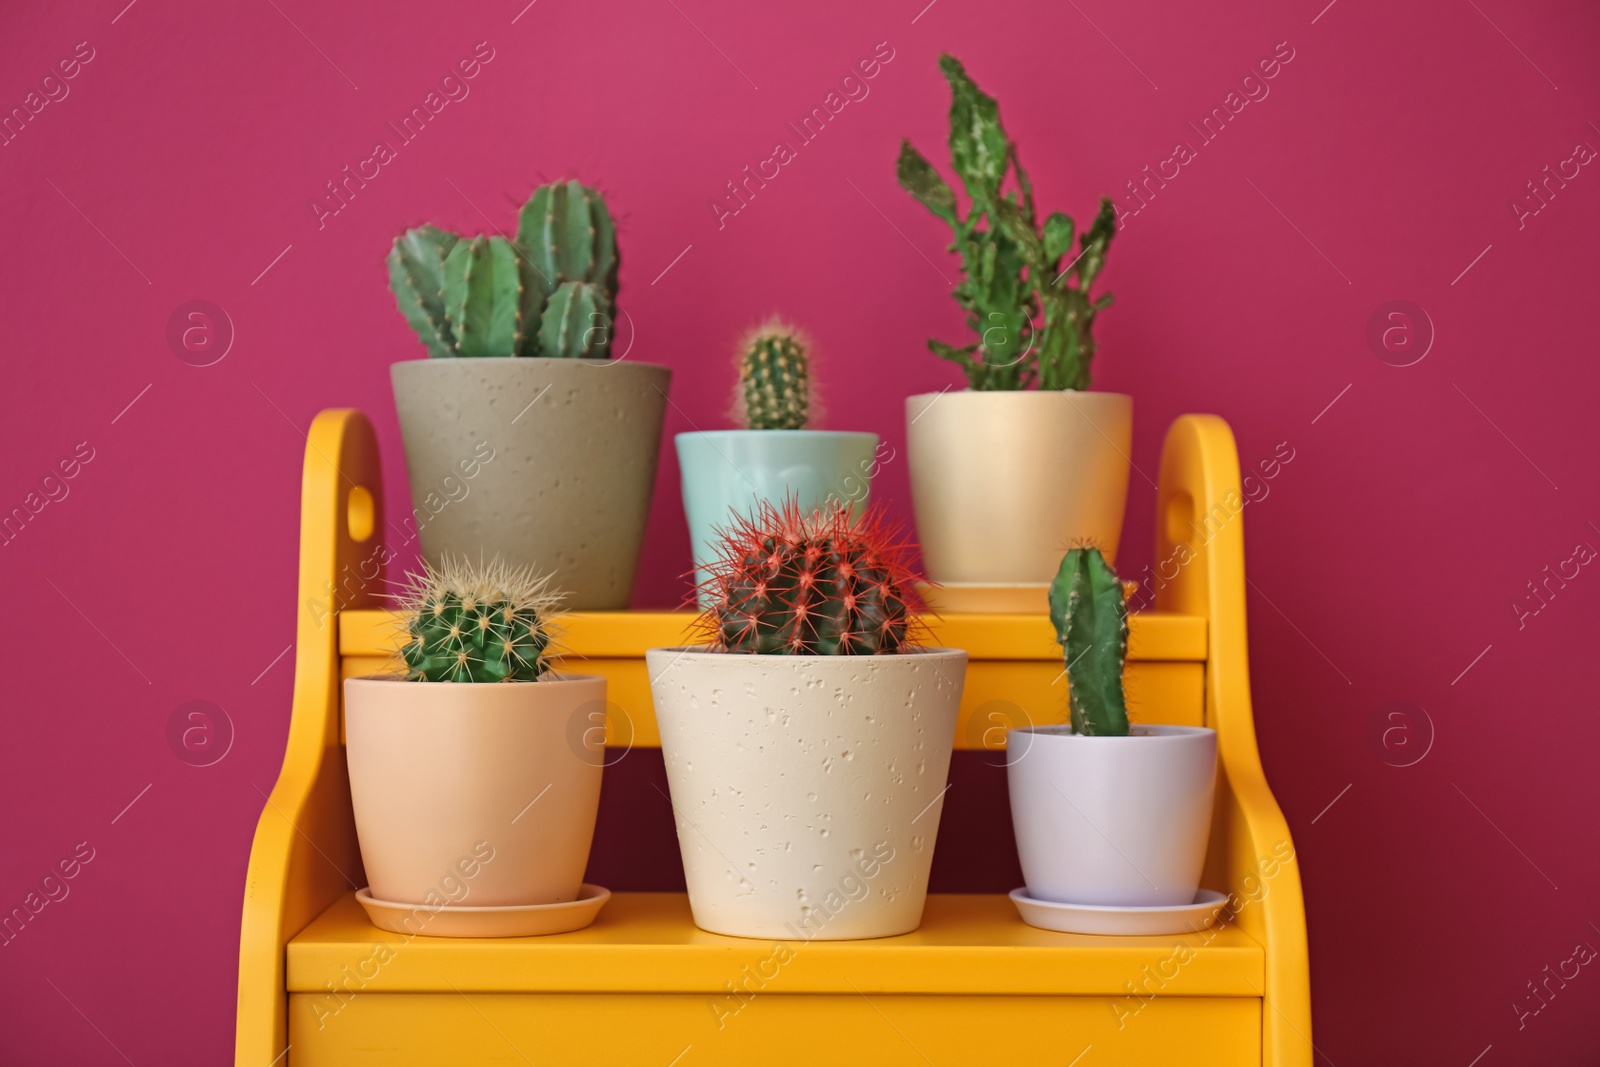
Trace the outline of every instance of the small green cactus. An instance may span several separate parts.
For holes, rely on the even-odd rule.
[[[1017,148],[1001,126],[997,102],[979,89],[952,55],[942,55],[938,62],[952,90],[949,143],[952,162],[971,203],[964,219],[953,191],[925,157],[903,140],[897,165],[898,182],[954,232],[951,250],[960,254],[964,276],[953,292],[978,340],[959,348],[935,339],[927,343],[936,356],[961,364],[973,390],[1019,390],[1036,382],[1046,390],[1088,389],[1095,346],[1091,330],[1096,315],[1113,302],[1109,293],[1091,302],[1089,289],[1102,267],[1117,226],[1113,201],[1104,197],[1092,226],[1080,238],[1081,251],[1063,266],[1061,260],[1071,251],[1075,227],[1072,217],[1054,211],[1039,224],[1030,180],[1020,163]],[[1014,188],[1002,190],[1012,175]]]
[[[400,310],[434,357],[492,357],[609,358],[618,281],[618,256],[614,222],[600,194],[575,180],[538,187],[521,210],[516,241],[500,236],[465,238],[426,225],[408,231],[396,239],[387,261],[391,287]]]
[[[440,568],[424,563],[424,574],[408,574],[409,582],[398,598],[405,642],[402,650],[408,680],[438,682],[505,682],[537,680],[549,667],[548,655],[551,639],[551,610],[561,597],[547,590],[548,578],[536,576],[529,567],[511,568],[498,561],[485,566],[471,564],[463,559],[447,559]]]
[[[1058,641],[1063,647],[1068,677],[1071,724],[1073,733],[1097,736],[1125,736],[1130,732],[1122,680],[1128,644],[1128,614],[1123,585],[1098,548],[1074,548],[1067,552],[1049,592],[1050,612]]]
[[[811,412],[809,364],[805,339],[793,329],[775,319],[751,333],[745,342],[740,364],[739,416],[749,429],[774,429],[793,430],[806,428]]]
[[[563,281],[551,294],[540,321],[537,340],[540,354],[550,357],[579,358],[606,358],[610,339],[609,302],[599,286],[581,281]]]

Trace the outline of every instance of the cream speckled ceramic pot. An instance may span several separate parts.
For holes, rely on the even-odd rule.
[[[798,940],[883,937],[909,932],[920,924],[965,675],[966,651],[931,648],[904,655],[862,656],[746,655],[671,648],[648,650],[647,662],[694,922],[707,931],[746,937]]]
[[[955,391],[907,398],[908,457],[917,532],[929,578],[939,583],[1050,583],[1066,550],[1079,544],[1095,544],[1113,561],[1118,547],[1126,501],[1131,456],[1132,398],[1124,394],[1068,391]]]

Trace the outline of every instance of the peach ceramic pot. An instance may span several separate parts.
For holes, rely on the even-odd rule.
[[[1094,543],[1113,561],[1119,544],[1130,470],[1132,398],[1121,393],[1032,391],[967,391],[917,395],[907,398],[908,460],[917,532],[929,578],[943,584],[1035,584],[1051,582],[1068,547]]]
[[[705,931],[746,937],[794,940],[868,938],[901,934],[916,929],[921,920],[965,675],[967,652],[933,647],[905,655],[855,656],[746,655],[672,648],[647,650],[646,657],[693,919]]]
[[[372,896],[399,903],[472,906],[541,905],[578,899],[596,821],[603,761],[603,742],[592,715],[605,712],[606,681],[598,676],[549,674],[534,682],[492,683],[413,682],[390,676],[355,677],[345,680],[346,749],[356,829]]]

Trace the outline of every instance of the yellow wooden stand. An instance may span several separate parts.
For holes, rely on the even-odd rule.
[[[1127,684],[1136,720],[1209,725],[1218,731],[1221,772],[1204,885],[1233,893],[1234,921],[1210,932],[1162,937],[1103,937],[1052,933],[1025,926],[1004,896],[931,895],[919,931],[878,941],[779,943],[724,937],[696,929],[684,894],[618,893],[588,930],[542,938],[462,940],[395,935],[369,925],[353,896],[362,879],[342,743],[340,678],[379,669],[393,650],[379,569],[387,554],[376,441],[364,415],[346,409],[319,414],[309,434],[304,470],[294,706],[283,768],[261,816],[251,852],[241,928],[236,1064],[241,1067],[395,1064],[644,1064],[662,1067],[841,1063],[971,1065],[1237,1064],[1312,1065],[1309,975],[1300,878],[1286,822],[1268,788],[1258,757],[1248,688],[1242,527],[1237,454],[1229,427],[1217,416],[1182,416],[1168,432],[1159,476],[1156,610],[1133,616]],[[1004,725],[1063,721],[1066,704],[1059,652],[1046,617],[962,615],[932,621],[935,643],[968,649],[971,659],[957,747],[1002,744]],[[682,643],[688,616],[680,613],[590,613],[568,617],[564,643],[573,667],[610,679],[609,744],[659,745],[642,657],[646,647]]]

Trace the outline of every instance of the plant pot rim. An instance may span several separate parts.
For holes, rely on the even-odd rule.
[[[605,680],[599,675],[549,671],[539,678],[532,680],[515,680],[507,682],[435,682],[424,680],[411,680],[401,673],[377,673],[346,678],[345,683],[392,683],[471,690],[484,689],[501,689],[509,687],[535,685],[549,687],[562,687],[576,683],[588,683],[598,680]]]
[[[652,648],[646,651],[658,653],[678,653],[680,658],[691,657],[697,661],[724,660],[747,662],[782,662],[809,665],[840,662],[845,663],[880,660],[904,661],[922,657],[943,659],[968,656],[967,650],[937,646],[916,646],[911,651],[866,656],[854,655],[801,655],[718,652],[705,645],[671,646]]]
[[[475,365],[489,363],[502,364],[573,364],[596,367],[603,366],[633,366],[668,371],[672,370],[665,365],[630,359],[608,358],[587,358],[523,356],[469,357],[440,357],[424,356],[394,361],[390,365],[391,369],[412,364],[429,365],[447,365],[452,364]]]
[[[1082,397],[1092,396],[1132,401],[1132,394],[1095,389],[1081,390],[1074,389],[1048,390],[1037,388],[1002,390],[978,390],[969,388],[912,394],[906,399],[914,400],[930,397],[982,396],[1053,396],[1070,395]]]
[[[791,438],[805,436],[822,436],[838,438],[869,438],[876,439],[880,436],[874,432],[807,428],[799,429],[767,429],[733,428],[714,430],[699,430],[680,432],[674,435],[674,441],[690,438],[716,437],[738,435],[758,435],[775,438]]]
[[[1059,739],[1066,742],[1077,743],[1085,742],[1124,743],[1135,741],[1145,744],[1164,741],[1169,744],[1216,734],[1214,728],[1166,724],[1133,724],[1131,730],[1137,731],[1124,736],[1086,735],[1072,733],[1069,724],[1051,724],[1007,729],[1009,745],[1009,735],[1027,734],[1029,743],[1034,743],[1043,738]]]

